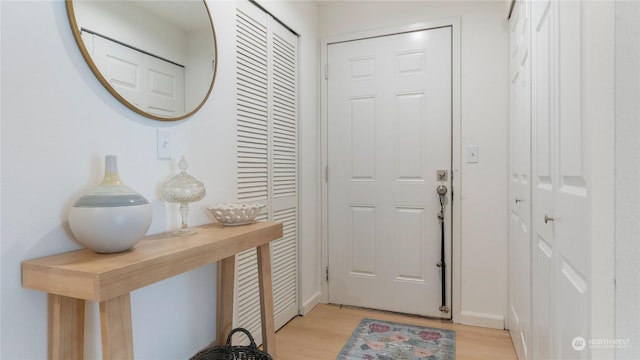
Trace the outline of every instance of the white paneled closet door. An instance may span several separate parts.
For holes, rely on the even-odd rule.
[[[243,202],[259,202],[267,204],[267,210],[257,219],[283,222],[284,237],[271,243],[275,324],[276,330],[298,314],[298,264],[297,229],[298,225],[297,162],[297,36],[252,3],[243,2],[238,4],[236,15],[237,97],[238,201]],[[243,327],[250,331],[259,345],[262,341],[258,290],[256,250],[252,249],[239,255],[236,264],[236,303],[234,309],[234,327]],[[244,337],[239,336],[238,343],[248,343]]]
[[[511,78],[510,99],[510,144],[509,199],[509,301],[508,326],[519,359],[530,359],[531,306],[530,295],[530,262],[531,236],[530,232],[531,210],[530,160],[531,156],[531,79],[530,2],[516,2],[510,21],[510,74]]]
[[[510,298],[509,327],[519,357],[537,359],[571,359],[612,358],[612,347],[603,346],[597,341],[615,338],[612,323],[614,308],[613,239],[613,183],[612,179],[614,99],[613,92],[614,69],[612,40],[615,28],[614,4],[609,2],[530,0],[516,2],[511,18],[512,40],[511,132],[510,199],[511,216],[509,237],[510,275]],[[522,247],[521,237],[526,232],[530,247]]]
[[[534,122],[533,145],[533,231],[534,237],[532,275],[534,314],[535,356],[565,359],[589,359],[591,348],[582,345],[590,340],[591,327],[597,323],[588,317],[588,310],[592,289],[590,252],[593,241],[588,227],[589,219],[590,188],[585,166],[592,160],[584,144],[588,114],[582,110],[586,107],[584,46],[590,42],[582,33],[585,20],[583,1],[567,2],[542,1],[533,3],[534,15],[534,97],[533,116]]]
[[[557,326],[553,321],[553,310],[557,303],[552,276],[554,271],[555,253],[555,242],[552,224],[540,222],[544,215],[553,213],[553,190],[555,186],[554,155],[556,150],[554,145],[557,102],[556,98],[555,73],[557,66],[554,60],[556,53],[554,37],[557,31],[555,24],[557,14],[551,1],[532,2],[532,27],[533,59],[534,67],[532,85],[534,94],[532,113],[534,125],[532,134],[534,154],[532,161],[533,166],[532,179],[534,203],[533,213],[538,222],[533,228],[534,240],[532,248],[532,300],[534,316],[532,323],[533,337],[532,352],[538,358],[557,358],[557,352],[553,350],[553,341],[557,342]]]

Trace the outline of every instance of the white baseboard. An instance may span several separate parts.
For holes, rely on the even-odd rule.
[[[491,314],[485,313],[481,313],[466,311],[461,311],[459,315],[455,321],[457,323],[485,327],[497,329],[505,329],[505,319],[503,315]]]
[[[318,291],[305,301],[304,300],[300,309],[301,313],[301,315],[305,315],[310,311],[317,305],[321,303],[321,293],[322,292]]]

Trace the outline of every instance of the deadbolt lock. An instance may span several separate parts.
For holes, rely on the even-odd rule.
[[[437,170],[437,181],[448,181],[448,170]]]

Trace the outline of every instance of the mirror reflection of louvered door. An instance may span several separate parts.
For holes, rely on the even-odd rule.
[[[282,222],[284,229],[284,237],[271,243],[274,308],[276,330],[298,314],[297,241],[297,63],[297,36],[254,5],[248,2],[238,3],[236,16],[237,96],[237,111],[238,201],[243,202],[259,202],[267,204],[267,210],[257,219]],[[262,341],[258,290],[256,250],[252,249],[237,256],[236,267],[236,303],[234,309],[234,327],[242,327],[250,331],[259,345]],[[247,343],[244,336],[238,336],[237,343]]]

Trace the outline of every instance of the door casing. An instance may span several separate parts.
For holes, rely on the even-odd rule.
[[[460,313],[461,285],[460,273],[461,265],[460,261],[461,257],[460,247],[461,241],[461,223],[460,200],[461,178],[460,171],[462,162],[461,148],[460,55],[460,17],[452,17],[437,20],[413,24],[334,36],[322,39],[321,44],[321,83],[320,102],[321,164],[322,183],[320,196],[321,202],[321,272],[322,276],[321,301],[328,302],[328,284],[325,272],[328,267],[328,187],[327,176],[331,176],[328,167],[328,110],[327,81],[328,45],[337,42],[351,41],[375,37],[429,29],[446,26],[451,26],[452,30],[452,161],[452,214],[452,226],[451,233],[452,239],[451,250],[451,279],[446,282],[452,284],[451,314],[454,322],[459,322]]]

